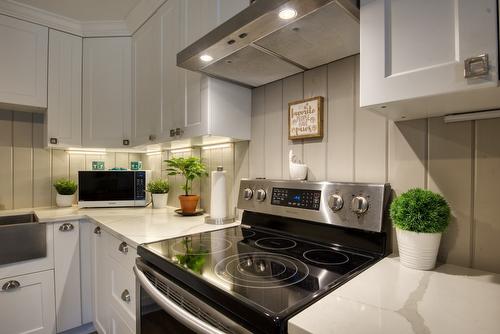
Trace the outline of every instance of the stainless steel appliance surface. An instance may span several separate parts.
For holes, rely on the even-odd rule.
[[[245,9],[178,53],[177,58],[177,65],[190,70],[203,72],[210,75],[249,86],[255,87],[358,53],[360,49],[359,29],[359,12],[358,1],[352,0],[255,0]]]
[[[382,258],[389,252],[389,223],[386,219],[391,190],[389,184],[374,184],[262,180],[242,180],[240,186],[238,207],[244,210],[241,226],[145,244],[138,247],[138,258],[134,269],[137,279],[137,332],[143,334],[166,333],[286,333],[288,319]]]
[[[147,184],[150,179],[151,171],[118,171],[112,170],[110,171],[78,171],[78,203],[79,207],[142,207],[147,206],[150,202],[150,195],[146,191]]]

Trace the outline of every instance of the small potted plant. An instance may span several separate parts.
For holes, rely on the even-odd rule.
[[[169,186],[168,181],[160,179],[154,180],[149,182],[147,186],[147,191],[152,194],[152,198],[153,208],[165,208],[167,205]]]
[[[447,227],[449,223],[450,213],[450,209],[448,204],[442,196],[431,191],[416,188],[418,189],[412,189],[402,194],[393,201],[390,208],[390,216],[396,229],[400,260],[403,265],[410,268],[422,270],[434,269],[442,233]]]
[[[168,165],[167,171],[169,175],[182,175],[184,178],[184,182],[181,187],[184,192],[184,195],[180,195],[179,198],[182,212],[186,214],[191,214],[195,212],[200,196],[191,194],[192,186],[193,181],[197,178],[200,178],[208,175],[206,168],[199,157],[188,157],[186,158],[180,157],[164,160]]]
[[[56,203],[58,207],[68,207],[72,206],[73,202],[74,195],[77,189],[77,185],[76,182],[68,179],[59,179],[53,184],[57,192],[56,199]]]

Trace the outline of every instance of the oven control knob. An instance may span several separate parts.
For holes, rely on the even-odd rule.
[[[328,201],[328,205],[332,211],[336,212],[342,209],[344,203],[343,199],[340,195],[336,194],[333,194],[329,196]]]
[[[253,196],[253,190],[249,188],[245,188],[243,194],[243,198],[246,200],[250,200]]]
[[[262,202],[264,201],[266,197],[266,193],[264,189],[258,189],[256,193],[256,199],[257,201]]]
[[[366,198],[362,196],[357,196],[352,199],[351,206],[351,208],[353,212],[359,215],[364,214],[368,210],[369,204]]]

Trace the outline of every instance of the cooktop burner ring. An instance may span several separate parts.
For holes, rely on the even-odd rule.
[[[303,253],[303,257],[307,260],[314,263],[322,265],[341,265],[346,263],[350,260],[348,256],[342,252],[326,249],[328,250],[322,249],[311,249]],[[320,258],[326,254],[330,254],[335,257],[338,259],[327,260],[323,260]]]
[[[255,241],[255,245],[263,249],[270,250],[284,250],[291,249],[297,246],[297,243],[293,240],[281,237],[265,237],[259,239]],[[285,244],[286,245],[281,245],[275,246],[263,244],[268,242],[271,243],[283,243],[284,240]]]
[[[285,255],[270,253],[253,252],[251,253],[244,253],[227,257],[218,262],[214,267],[214,271],[217,277],[229,284],[249,288],[258,288],[263,289],[282,288],[298,284],[309,276],[309,269],[307,265],[301,261],[292,257]],[[238,276],[242,272],[236,267],[251,257],[253,263],[258,261],[259,257],[264,261],[273,261],[283,266],[285,270],[281,270],[278,274],[258,276],[247,273],[243,273],[244,277]],[[288,267],[293,272],[278,280],[277,277],[286,273]],[[235,275],[231,269],[232,265],[237,270]],[[254,281],[246,277],[255,277]]]
[[[246,272],[242,264],[245,265],[246,263],[246,267],[249,267],[255,265],[253,262],[248,263],[249,258],[247,258],[247,261],[243,260],[239,262],[236,266],[236,269],[237,267],[239,273],[245,276],[255,278],[255,276],[251,274]],[[286,265],[281,262],[277,261],[273,263],[278,264],[282,267],[282,271],[276,274],[267,275],[259,276],[261,278],[273,278],[278,277],[284,273],[286,272]],[[228,267],[233,260],[230,263],[226,264],[226,271],[229,275],[234,277],[234,275],[231,275],[228,270]],[[242,278],[239,279],[251,282],[257,282],[259,281],[251,280],[240,279]],[[260,264],[256,264],[257,266]]]
[[[227,239],[221,238],[202,238],[200,239],[196,238],[190,242],[197,242],[200,250],[194,251],[190,251],[188,252],[184,243],[185,239],[180,240],[175,243],[171,246],[172,251],[179,254],[188,255],[186,254],[193,255],[203,255],[219,253],[224,252],[228,250],[232,247],[233,243]],[[207,252],[202,252],[200,248],[200,242],[203,246],[203,242],[208,242],[212,246],[214,245],[214,242],[221,242],[224,244],[219,248],[212,251],[212,247],[207,247]]]

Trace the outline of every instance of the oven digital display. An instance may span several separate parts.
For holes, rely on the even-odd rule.
[[[321,191],[317,190],[305,190],[301,189],[281,188],[273,188],[272,195],[271,204],[274,205],[292,207],[313,210],[319,210],[320,206]]]

